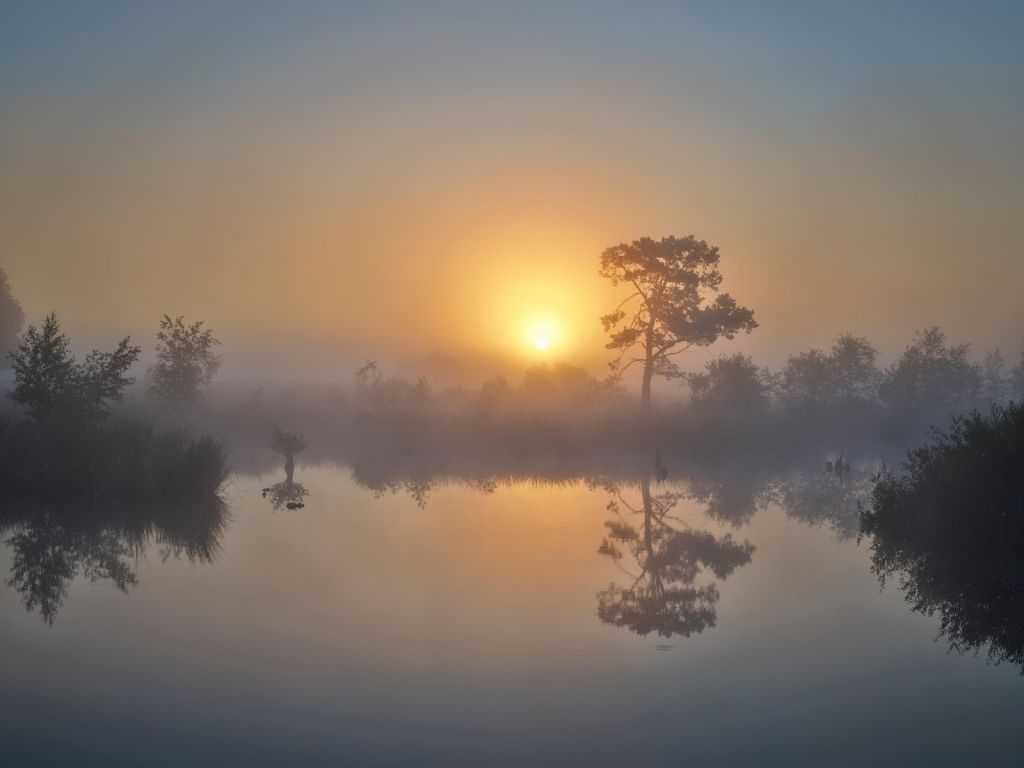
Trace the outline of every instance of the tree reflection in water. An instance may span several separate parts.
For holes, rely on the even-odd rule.
[[[12,552],[12,566],[6,583],[17,591],[26,610],[38,611],[45,623],[53,624],[73,580],[80,576],[93,582],[109,581],[124,593],[138,582],[131,561],[143,556],[150,546],[155,546],[162,560],[184,557],[193,562],[210,563],[216,557],[228,516],[227,507],[218,495],[186,505],[159,504],[142,509],[122,510],[60,507],[7,510],[0,517],[0,535]]]
[[[993,408],[989,418],[978,415],[954,422],[950,432],[938,436],[933,443],[909,453],[903,475],[884,468],[871,495],[871,504],[861,517],[862,535],[869,538],[873,568],[883,584],[895,576],[913,610],[940,617],[940,631],[956,652],[985,653],[991,663],[1008,662],[1019,666],[1024,675],[1024,404]]]
[[[309,492],[302,484],[294,480],[294,457],[308,448],[308,443],[302,433],[293,428],[282,428],[275,425],[270,445],[271,449],[284,458],[285,480],[263,489],[262,494],[264,498],[269,498],[275,512],[285,508],[292,510],[304,508]]]
[[[697,578],[706,570],[719,579],[725,579],[737,568],[750,562],[754,548],[749,542],[737,543],[729,533],[719,538],[707,531],[694,530],[669,513],[687,495],[673,490],[652,494],[650,477],[640,479],[641,503],[639,509],[627,501],[617,486],[607,487],[613,498],[606,508],[615,516],[605,523],[608,533],[598,549],[599,553],[613,559],[634,580],[626,587],[613,584],[598,593],[598,617],[608,624],[627,628],[642,636],[654,631],[665,637],[676,635],[688,637],[715,625],[719,593],[714,580],[697,586]],[[636,573],[622,566],[627,554],[636,567]]]
[[[285,480],[263,489],[262,496],[270,499],[274,512],[285,508],[292,510],[304,508],[306,499],[309,495],[308,489],[302,484],[293,480]]]

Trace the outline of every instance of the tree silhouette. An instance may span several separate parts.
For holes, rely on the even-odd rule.
[[[6,273],[0,267],[0,357],[0,368],[6,368],[9,364],[8,352],[15,347],[24,321],[24,313],[20,304],[13,295]]]
[[[687,637],[714,626],[719,595],[714,581],[698,586],[695,581],[705,568],[719,579],[725,579],[738,567],[749,563],[754,547],[747,542],[736,543],[729,533],[720,538],[709,532],[674,526],[670,523],[670,511],[686,495],[675,491],[652,495],[649,477],[640,479],[642,507],[637,510],[626,501],[616,487],[608,488],[616,496],[606,507],[616,516],[605,523],[608,533],[597,551],[620,564],[626,550],[640,570],[628,588],[613,584],[598,593],[598,615],[605,623],[627,628],[642,636],[654,632],[665,637],[676,635]],[[626,516],[643,516],[638,529]]]
[[[302,433],[293,428],[285,428],[275,425],[273,429],[270,445],[272,451],[284,457],[285,461],[284,466],[288,482],[292,482],[294,469],[294,457],[308,447],[308,443]]]
[[[783,402],[790,407],[813,413],[828,407],[838,407],[846,411],[851,409],[862,410],[869,408],[876,402],[881,374],[876,365],[877,351],[865,338],[843,333],[836,337],[829,352],[814,349],[789,357],[780,377],[779,388]]]
[[[772,376],[754,364],[750,357],[738,353],[709,361],[702,372],[682,374],[690,387],[692,403],[713,411],[727,411],[733,415],[745,417],[758,414],[767,409],[774,382]]]
[[[898,413],[904,416],[945,416],[961,408],[975,403],[982,381],[980,368],[969,361],[970,344],[947,346],[945,333],[937,326],[920,331],[912,344],[907,347],[900,359],[888,368],[880,386],[881,398]]]
[[[123,338],[113,352],[90,351],[83,362],[77,362],[71,352],[69,339],[62,333],[56,315],[50,312],[40,329],[30,325],[20,345],[10,354],[15,374],[15,387],[9,395],[15,402],[27,408],[31,416],[38,422],[85,420],[95,422],[107,415],[107,402],[120,400],[124,389],[136,380],[126,373],[138,357],[141,348],[130,345],[130,337]]]
[[[220,360],[213,348],[220,344],[212,329],[203,327],[203,321],[186,324],[181,316],[172,319],[169,315],[164,315],[157,335],[158,343],[156,353],[157,361],[149,370],[151,381],[148,392],[168,405],[180,406],[193,405],[201,399],[203,388],[208,387],[220,365]]]
[[[612,365],[613,371],[620,373],[637,363],[643,366],[641,402],[645,411],[650,409],[652,380],[654,376],[679,376],[679,370],[673,358],[693,347],[707,347],[721,337],[732,338],[740,331],[749,332],[757,327],[752,311],[740,305],[727,293],[718,293],[721,280],[718,249],[690,235],[682,238],[666,237],[659,241],[646,238],[608,248],[602,254],[599,274],[615,285],[626,284],[634,291],[614,310],[600,319],[610,338],[606,348],[619,351]]]

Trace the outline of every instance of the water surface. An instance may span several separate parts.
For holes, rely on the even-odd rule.
[[[646,764],[899,765],[1019,765],[1024,744],[1024,682],[1017,668],[948,652],[936,619],[911,612],[895,584],[881,591],[850,512],[860,486],[807,475],[737,499],[669,481],[562,477],[560,482],[486,480],[359,485],[346,467],[298,468],[302,507],[290,510],[271,492],[279,476],[235,477],[229,489],[229,516],[209,557],[151,535],[114,554],[132,575],[120,583],[85,557],[65,577],[66,589],[48,619],[25,599],[57,550],[84,546],[37,533],[37,571],[17,580],[18,543],[7,530],[0,568],[11,583],[0,591],[0,733],[5,764],[204,765],[279,765],[301,760],[355,765],[462,764]],[[614,602],[631,587],[676,599],[660,612]]]

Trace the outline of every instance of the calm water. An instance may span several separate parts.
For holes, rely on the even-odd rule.
[[[261,493],[280,477],[236,478],[229,490],[230,516],[212,562],[155,541],[122,554],[135,579],[119,591],[95,552],[65,574],[67,589],[47,617],[25,603],[39,572],[18,577],[13,546],[0,548],[0,571],[13,581],[1,590],[0,765],[170,765],[319,763],[365,765],[678,764],[866,765],[1020,765],[1024,751],[1024,680],[1015,667],[948,653],[936,619],[911,613],[895,584],[881,592],[865,547],[850,535],[855,484],[841,490],[824,520],[814,497],[835,492],[813,477],[758,498],[756,509],[743,511],[671,484],[481,483],[373,490],[359,486],[346,469],[300,468],[296,475],[309,494]],[[672,603],[622,604],[619,590],[633,586]],[[43,562],[79,546],[57,538],[42,542]],[[691,636],[659,636],[658,627],[685,629]],[[288,511],[289,498],[305,507]]]

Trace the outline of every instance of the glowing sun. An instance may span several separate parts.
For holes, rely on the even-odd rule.
[[[537,335],[534,340],[534,345],[536,349],[542,351],[547,350],[551,346],[551,342],[550,338],[544,335]]]

